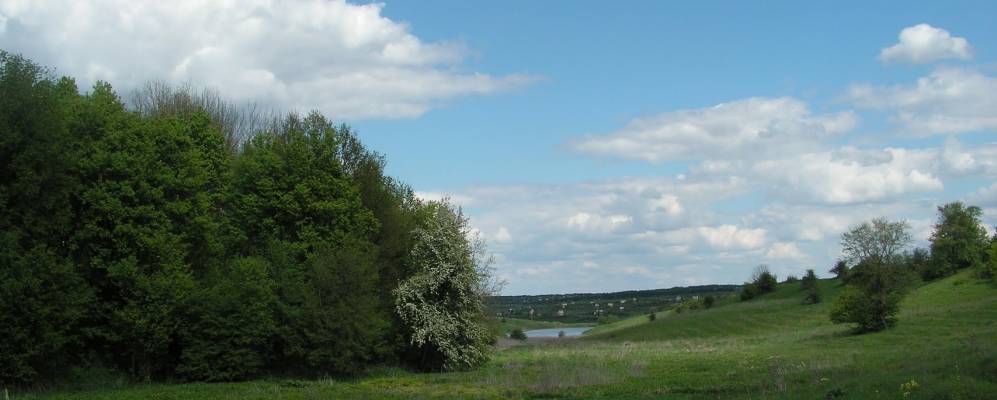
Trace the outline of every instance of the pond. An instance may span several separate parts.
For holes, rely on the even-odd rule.
[[[593,328],[591,327],[564,327],[562,328],[554,328],[546,329],[528,330],[523,333],[529,338],[554,338],[559,337],[559,332],[563,331],[565,337],[569,337],[578,336]]]

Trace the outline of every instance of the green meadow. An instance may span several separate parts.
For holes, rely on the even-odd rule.
[[[642,316],[599,327],[579,339],[551,340],[497,351],[487,365],[474,371],[436,374],[416,373],[398,369],[373,369],[361,377],[347,380],[330,379],[310,381],[275,379],[235,383],[154,384],[140,385],[111,381],[94,388],[15,394],[11,398],[47,400],[64,399],[320,399],[331,398],[410,399],[465,398],[580,399],[584,398],[753,399],[994,399],[997,392],[997,290],[993,283],[980,281],[967,272],[922,285],[911,291],[903,301],[897,326],[882,332],[854,335],[847,326],[830,324],[828,310],[840,288],[836,280],[820,280],[826,301],[815,305],[803,305],[799,283],[781,284],[777,291],[746,302],[720,301],[712,309],[659,313],[655,321]],[[527,321],[517,322],[519,328],[543,327]]]

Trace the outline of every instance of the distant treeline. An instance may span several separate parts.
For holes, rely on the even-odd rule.
[[[136,92],[128,104],[104,81],[82,95],[71,77],[59,78],[25,58],[0,51],[0,384],[33,384],[61,379],[75,369],[112,369],[139,379],[234,380],[263,375],[333,375],[354,373],[373,363],[399,363],[429,370],[466,368],[485,361],[492,336],[486,329],[483,296],[491,292],[482,243],[469,239],[467,221],[449,202],[420,202],[408,186],[384,175],[385,158],[365,148],[347,126],[334,126],[317,111],[307,115],[266,113],[225,103],[218,94],[156,83]]]

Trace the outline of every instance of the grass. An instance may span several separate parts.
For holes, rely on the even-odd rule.
[[[725,302],[715,308],[678,314],[662,313],[651,323],[643,316],[604,326],[582,339],[516,347],[498,352],[485,367],[472,371],[441,374],[418,374],[396,369],[378,370],[361,379],[346,381],[261,381],[215,384],[139,385],[88,391],[22,394],[12,398],[39,399],[309,399],[342,398],[430,399],[437,398],[575,398],[764,399],[853,399],[993,399],[997,386],[997,288],[963,273],[918,288],[905,297],[897,326],[884,332],[853,336],[847,327],[828,323],[827,311],[839,288],[834,280],[820,281],[827,302],[816,305],[803,305],[798,284],[782,285],[776,292],[748,302]],[[913,379],[918,385],[905,397],[900,387]]]

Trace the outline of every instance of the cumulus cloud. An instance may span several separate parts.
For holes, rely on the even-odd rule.
[[[982,187],[973,192],[966,197],[966,202],[971,205],[975,205],[983,207],[990,207],[997,206],[997,183],[994,183],[989,186]]]
[[[805,102],[789,97],[776,98],[749,98],[700,109],[669,112],[633,120],[621,130],[610,134],[585,136],[568,144],[573,150],[585,154],[647,161],[656,163],[675,160],[689,160],[720,157],[735,157],[812,149],[818,144],[832,136],[851,130],[857,122],[857,117],[851,112],[813,115]]]
[[[793,260],[805,258],[804,254],[798,249],[794,243],[785,243],[782,242],[778,243],[774,243],[766,253],[766,258],[773,259],[788,259]]]
[[[899,43],[881,50],[879,59],[884,62],[897,62],[917,64],[926,63],[948,58],[968,60],[973,57],[971,46],[965,38],[951,36],[948,31],[922,23],[917,25],[905,28],[899,34]]]
[[[50,1],[14,0],[0,3],[0,37],[6,50],[20,52],[44,65],[56,66],[59,73],[74,76],[84,85],[105,79],[126,92],[152,78],[212,87],[237,100],[303,110],[318,109],[338,119],[414,117],[459,96],[489,94],[527,84],[533,77],[522,75],[497,76],[460,70],[467,50],[457,43],[423,41],[411,33],[408,26],[382,16],[383,4],[354,5],[341,0],[253,0],[236,2],[183,0],[164,2],[74,0]]]
[[[892,121],[904,125],[908,134],[919,135],[970,132],[997,129],[997,79],[974,70],[963,68],[939,68],[926,77],[920,77],[914,85],[879,86],[866,84],[852,86],[849,90],[846,99],[859,107],[893,112]]]
[[[734,225],[727,224],[715,227],[700,227],[696,229],[700,236],[713,247],[724,249],[734,248],[747,249],[755,249],[761,247],[766,242],[766,231],[763,229],[750,229],[740,228]]]
[[[933,152],[914,151],[903,149],[888,148],[881,151],[858,151],[851,149],[841,152],[829,152],[802,154],[791,157],[759,162],[754,168],[760,179],[773,180],[777,192],[797,193],[812,201],[841,204],[875,201],[915,192],[943,190],[943,182],[928,171],[937,155]]]

